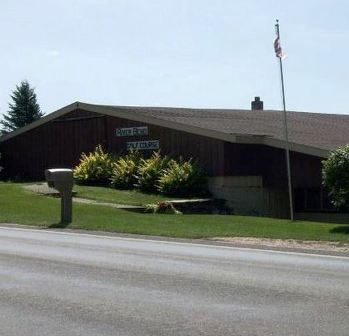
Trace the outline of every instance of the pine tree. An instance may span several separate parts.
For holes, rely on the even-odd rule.
[[[7,114],[8,115],[4,115],[3,119],[0,123],[3,126],[2,131],[3,133],[7,133],[24,126],[37,120],[41,118],[43,114],[37,101],[36,95],[33,88],[31,88],[27,80],[20,82],[20,85],[17,85],[11,96],[13,102],[9,104],[9,110]]]

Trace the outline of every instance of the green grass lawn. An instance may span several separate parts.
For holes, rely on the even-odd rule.
[[[289,238],[301,240],[317,240],[349,242],[349,224],[341,224],[319,223],[301,221],[291,222],[287,220],[242,216],[204,215],[160,215],[133,213],[104,206],[80,204],[74,204],[74,220],[67,228],[94,230],[101,230],[124,233],[131,233],[188,238],[201,238],[231,236],[279,238]],[[23,189],[23,184],[7,183],[0,183],[0,223],[14,223],[35,225],[48,228],[57,226],[60,218],[60,212],[59,199],[39,195]]]
[[[157,194],[151,194],[143,193],[137,190],[119,190],[111,188],[102,187],[94,186],[87,186],[75,185],[73,190],[77,192],[76,196],[79,197],[96,200],[96,201],[116,203],[121,204],[138,205],[142,205],[160,202],[158,201],[170,200],[175,199],[170,197]]]

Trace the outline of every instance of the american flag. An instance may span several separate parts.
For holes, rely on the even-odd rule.
[[[285,59],[287,56],[283,51],[281,47],[280,40],[279,36],[278,35],[274,41],[274,48],[276,56],[277,57],[283,59]]]

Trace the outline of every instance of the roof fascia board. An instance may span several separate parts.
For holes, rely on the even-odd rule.
[[[164,120],[152,117],[138,116],[131,115],[127,112],[120,110],[115,111],[115,107],[103,106],[80,103],[79,108],[92,112],[96,112],[112,116],[155,125],[204,136],[233,143],[252,144],[264,144],[273,147],[285,149],[286,147],[285,142],[282,140],[276,139],[262,135],[244,135],[220,133],[216,131],[204,129],[198,127],[185,125],[185,124],[173,122],[170,123]],[[329,151],[309,146],[294,143],[290,143],[290,150],[310,155],[326,158],[328,155]]]
[[[236,143],[247,144],[264,144],[264,139],[268,136],[264,135],[252,135],[254,134],[248,135],[238,135],[237,133],[236,138]]]
[[[177,130],[204,136],[225,141],[236,142],[236,135],[221,133],[211,130],[204,129],[199,127],[191,126],[171,121],[171,122],[164,120],[152,117],[144,116],[137,115],[137,116],[129,114],[130,113],[120,110],[116,110],[107,106],[104,107],[95,105],[85,104],[81,103],[78,108],[91,112],[95,112],[108,115],[114,117],[118,117],[122,118],[154,125],[158,126]]]
[[[75,102],[60,109],[43,117],[36,121],[18,129],[11,132],[0,137],[0,142],[2,142],[10,139],[16,136],[26,132],[30,130],[40,126],[67,113],[71,112],[78,108],[79,104],[79,103]]]
[[[314,147],[304,145],[291,142],[289,142],[289,149],[292,151],[314,156],[318,157],[327,158],[329,154],[329,150],[322,149]],[[273,147],[284,149],[286,149],[286,144],[284,140],[281,140],[273,138],[264,138],[264,144]]]
[[[136,116],[115,107],[109,106],[98,105],[75,102],[60,109],[44,117],[37,121],[23,127],[8,134],[6,134],[0,137],[0,142],[2,142],[10,139],[25,132],[40,126],[45,123],[71,112],[79,108],[80,109],[88,111],[131,120],[155,125],[195,134],[216,139],[234,143],[255,144],[263,144],[273,147],[285,149],[285,142],[282,140],[272,138],[261,135],[244,135],[221,133],[213,130],[209,130],[198,127],[186,125],[181,123],[173,122],[170,123],[164,120],[152,117],[142,116]],[[290,150],[310,155],[326,158],[330,151],[308,146],[292,143],[290,143]]]

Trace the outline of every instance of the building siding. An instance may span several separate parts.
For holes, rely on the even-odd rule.
[[[107,116],[80,110],[77,110],[10,139],[2,143],[0,149],[4,156],[5,176],[32,179],[43,179],[43,173],[45,169],[55,167],[74,167],[78,162],[82,152],[90,152],[99,144],[109,151],[117,154],[126,152],[126,142],[142,140],[160,140],[161,153],[186,158],[194,157],[203,165],[209,175],[224,175],[224,142],[222,141],[171,129],[120,118]],[[148,126],[150,135],[139,137],[116,137],[115,132],[116,128]]]
[[[126,143],[130,141],[159,140],[162,154],[177,157],[181,156],[186,159],[193,157],[204,167],[209,176],[222,177],[240,177],[249,176],[261,178],[263,192],[268,191],[268,202],[268,207],[278,209],[287,207],[287,194],[287,182],[285,158],[284,150],[263,145],[229,143],[216,139],[193,134],[186,132],[116,117],[109,116],[78,109],[1,143],[0,151],[3,155],[1,165],[5,168],[2,173],[4,177],[40,180],[44,179],[44,170],[48,168],[61,167],[73,168],[78,162],[82,152],[91,152],[99,143],[107,150],[116,154],[126,153]],[[295,193],[295,206],[299,210],[330,207],[329,202],[321,186],[321,159],[313,156],[291,152],[291,162],[292,182]],[[116,137],[116,128],[147,126],[149,131],[147,136],[136,136]],[[144,151],[144,155],[150,155],[152,151]],[[225,182],[220,182],[223,187]]]
[[[225,152],[224,175],[240,176],[257,175],[263,176],[263,186],[271,188],[287,188],[287,180],[285,150],[261,145],[225,143]],[[321,158],[294,152],[290,152],[290,156],[292,183],[295,188],[311,188],[321,186]]]

